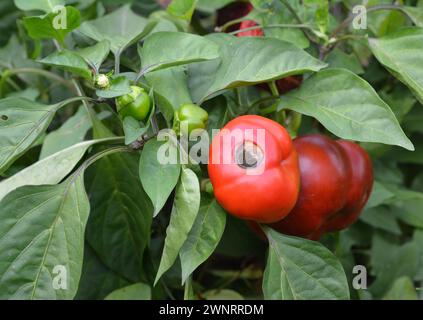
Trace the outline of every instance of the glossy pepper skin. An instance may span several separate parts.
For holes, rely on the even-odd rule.
[[[355,222],[365,205],[370,195],[373,183],[373,174],[371,160],[365,151],[358,145],[352,142],[339,140],[334,141],[322,135],[308,135],[294,139],[294,144],[299,156],[301,180],[301,187],[298,201],[294,208],[285,219],[270,225],[274,229],[283,233],[318,240],[323,233],[343,229]]]
[[[216,136],[213,140],[210,149],[208,169],[210,179],[214,189],[215,197],[225,210],[236,217],[247,220],[265,223],[275,222],[285,217],[291,210],[297,201],[299,189],[299,171],[297,154],[293,147],[291,138],[285,129],[275,121],[257,115],[245,115],[237,118],[229,122]],[[248,170],[237,161],[236,156],[238,151],[248,144],[258,146],[258,154],[262,156],[253,169],[260,173],[256,175],[251,175]],[[232,138],[228,144],[223,141],[236,132],[246,133],[248,129],[254,133],[238,141]],[[259,138],[258,129],[262,129],[264,138]],[[230,161],[224,161],[225,154],[229,155]]]
[[[130,116],[140,121],[145,120],[150,112],[151,106],[150,98],[143,88],[136,86],[131,86],[131,93],[121,96],[116,99],[116,104],[118,113],[124,118]]]
[[[341,146],[348,156],[348,161],[352,169],[352,178],[347,197],[347,200],[342,210],[323,226],[323,232],[337,231],[344,229],[349,226],[357,220],[361,212],[365,206],[370,196],[372,189],[374,180],[373,175],[372,162],[367,152],[358,145],[350,141],[341,140],[337,140],[336,143]]]
[[[264,36],[264,33],[262,29],[260,28],[258,29],[248,30],[241,32],[237,34],[238,37],[255,36]],[[241,22],[240,27],[239,29],[241,30],[250,28],[258,26],[259,25],[255,22],[251,20],[245,20]]]
[[[174,129],[178,135],[181,134],[187,134],[181,131],[186,127],[188,131],[188,136],[194,129],[205,129],[207,125],[208,115],[207,111],[197,105],[193,104],[184,104],[175,112],[174,117]]]

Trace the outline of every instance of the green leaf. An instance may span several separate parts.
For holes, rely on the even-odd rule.
[[[11,164],[30,148],[33,143],[45,132],[59,107],[59,104],[51,105],[46,105],[21,98],[8,98],[0,100],[0,174],[4,172]]]
[[[384,230],[396,235],[400,235],[401,231],[397,221],[395,213],[392,210],[382,206],[378,206],[370,209],[364,210],[360,217],[360,220],[378,229]]]
[[[391,235],[380,231],[376,231],[373,235],[372,240],[372,245],[370,255],[371,275],[377,276],[390,262],[392,258],[395,254],[399,247],[398,241]]]
[[[151,288],[147,285],[143,283],[136,283],[120,289],[114,291],[108,295],[105,299],[106,300],[151,300]]]
[[[203,37],[193,34],[177,32],[156,32],[145,40],[143,47],[139,49],[139,52],[141,59],[144,72],[158,70],[180,65],[196,62],[215,59],[219,58],[218,46],[213,42]]]
[[[410,88],[419,100],[423,103],[423,57],[420,53],[423,48],[423,29],[418,27],[407,27],[395,33],[379,39],[369,39],[369,44],[372,51],[375,56],[393,75]]]
[[[101,140],[94,140],[82,142],[60,151],[45,158],[20,171],[11,177],[0,182],[0,200],[10,192],[22,186],[56,184],[66,177],[82,158],[87,150],[93,145],[110,141],[114,141],[117,139],[103,139]]]
[[[6,46],[2,47],[0,50],[0,69],[2,70],[6,69],[23,68],[39,68],[39,65],[34,61],[28,58],[26,49],[19,41],[16,35],[14,33],[10,38]],[[23,80],[28,84],[33,85],[37,79],[35,75],[23,73],[15,75],[19,78]]]
[[[264,30],[266,37],[270,37],[289,42],[302,49],[309,47],[310,43],[302,30],[298,28],[282,27],[284,28],[267,28],[265,26],[281,24],[295,25],[299,24],[298,20],[294,17],[283,1],[277,0],[272,0],[268,1],[251,1],[254,5],[255,9],[249,13],[246,19],[250,19],[265,27]],[[309,4],[302,4],[298,1],[290,1],[291,6],[293,7],[296,14],[301,15],[305,11],[304,8],[311,9]],[[315,9],[310,18],[314,25],[315,19]],[[310,23],[305,23],[304,24],[312,25]]]
[[[103,299],[112,291],[125,286],[129,285],[129,282],[122,277],[111,270],[102,263],[97,255],[89,245],[85,244],[83,265],[82,272],[77,294],[76,293],[75,299],[80,300],[94,300]]]
[[[154,71],[145,75],[148,83],[154,90],[154,95],[157,100],[157,103],[167,122],[170,124],[176,110],[180,107],[181,104],[192,103],[187,83],[187,77],[183,67],[181,65],[163,70]]]
[[[364,73],[364,71],[359,60],[355,54],[354,53],[348,54],[339,49],[335,48],[335,49],[331,51],[327,57],[327,62],[331,68],[342,68],[347,69],[359,75]]]
[[[81,273],[84,243],[84,232],[90,208],[83,181],[83,174],[71,176],[68,180],[59,185],[21,187],[7,195],[0,203],[0,218],[2,222],[0,226],[0,299],[72,299],[76,293]]]
[[[405,189],[403,190],[400,189],[395,192],[396,199],[393,202],[395,205],[397,213],[397,217],[402,221],[408,224],[417,228],[423,228],[423,216],[421,212],[423,204],[423,193]]]
[[[23,25],[27,30],[30,37],[36,40],[47,39],[56,39],[59,43],[63,43],[66,35],[75,29],[78,28],[81,22],[81,16],[79,11],[73,7],[68,6],[56,13],[52,12],[42,16],[23,17]]]
[[[148,34],[154,26],[156,22],[149,24],[147,19],[134,13],[130,8],[130,5],[126,5],[106,15],[91,21],[84,22],[78,30],[84,35],[97,41],[108,40],[110,44],[111,51],[115,54],[120,54],[125,48],[139,40]]]
[[[369,288],[370,292],[377,297],[382,297],[384,293],[388,291],[393,281],[401,277],[406,276],[412,278],[416,275],[418,266],[418,248],[415,242],[410,242],[403,245],[397,250],[383,270],[380,273],[376,279]]]
[[[51,131],[44,138],[39,158],[43,159],[54,154],[55,153],[65,149],[83,141],[88,131],[93,126],[84,106],[80,106],[77,112],[65,122],[57,130]],[[109,113],[106,111],[97,115],[102,118]],[[115,138],[111,138],[112,142]]]
[[[66,1],[62,0],[30,0],[32,1],[24,0],[14,0],[14,2],[17,8],[24,11],[40,10],[46,12],[46,13],[53,12],[54,8],[58,6],[64,6]]]
[[[371,208],[376,207],[382,204],[385,204],[387,200],[391,199],[394,197],[394,193],[393,193],[389,190],[381,183],[377,181],[374,181],[374,183],[372,191],[369,199],[366,205],[366,209],[370,209]]]
[[[253,37],[243,37],[239,38],[225,34],[212,34],[206,38],[213,41],[219,45],[221,59],[199,63],[190,66],[189,75],[190,86],[193,99],[197,102],[202,101],[210,97],[221,90],[260,83],[285,77],[290,75],[303,73],[311,71],[318,71],[327,65],[314,58],[306,52],[287,42],[271,38]]]
[[[142,135],[146,133],[148,129],[148,127],[142,127],[139,121],[134,118],[130,116],[128,116],[123,119],[123,127],[125,135],[125,144],[128,145],[132,143],[142,136]]]
[[[159,148],[169,148],[169,154],[170,153],[178,153],[177,148],[171,143],[165,142],[161,142],[155,139],[150,139],[145,145],[141,155],[139,167],[139,173],[140,179],[145,191],[152,201],[154,208],[154,212],[153,216],[157,215],[163,207],[178,182],[181,170],[179,164],[163,164],[158,161]],[[174,151],[170,150],[172,147]]]
[[[143,271],[143,253],[149,243],[151,228],[153,207],[142,187],[138,177],[138,156],[124,153],[109,156],[102,159],[89,168],[86,175],[86,182],[92,210],[87,227],[87,240],[103,262],[112,270],[132,281],[142,281],[144,276]]]
[[[423,27],[423,11],[421,7],[402,6],[401,9],[401,11],[405,12],[410,19],[412,20],[415,25],[419,27]]]
[[[185,20],[190,21],[194,12],[197,2],[197,0],[173,0],[169,5],[166,10],[172,15],[177,18]]]
[[[117,77],[112,78],[110,82],[110,86],[106,89],[97,89],[96,92],[97,96],[108,99],[118,97],[127,94],[131,92],[130,83],[130,81],[124,76],[115,76]]]
[[[101,65],[107,57],[110,52],[110,42],[107,40],[103,40],[92,46],[83,48],[78,50],[77,52],[86,62],[87,63],[96,70],[98,71],[99,70]]]
[[[234,0],[212,0],[214,1],[206,0],[198,0],[197,7],[197,9],[202,11],[209,12],[214,12],[214,11],[223,7],[232,2]]]
[[[55,67],[71,72],[84,78],[90,80],[92,77],[92,73],[88,65],[84,59],[80,55],[75,52],[68,50],[64,50],[55,52],[41,60],[39,62],[43,64]]]
[[[418,253],[419,257],[418,262],[418,270],[416,275],[413,279],[421,281],[423,280],[423,230],[417,228],[414,232],[412,241],[417,245],[419,251]]]
[[[290,109],[314,117],[331,132],[341,138],[367,142],[376,142],[404,147],[409,150],[414,150],[413,145],[404,133],[389,106],[379,97],[370,84],[350,71],[343,69],[327,69],[317,73],[303,82],[301,88],[286,95],[279,103],[278,109]]]
[[[182,168],[180,180],[176,188],[175,199],[173,206],[169,225],[166,231],[166,237],[163,251],[158,271],[156,277],[155,284],[159,279],[173,265],[184,243],[188,237],[190,231],[193,226],[199,210],[200,202],[200,188],[197,176],[195,174],[192,170],[186,168]]]
[[[244,300],[244,297],[236,291],[228,289],[223,289],[219,290],[217,289],[215,290],[211,290],[207,291],[202,294],[206,300]]]
[[[196,219],[187,239],[182,247],[180,251],[180,256],[182,271],[182,282],[183,284],[186,280],[198,266],[208,259],[216,248],[224,232],[226,221],[226,213],[220,205],[214,199],[210,201],[207,201],[201,205]]]
[[[299,300],[312,299],[349,299],[349,290],[346,276],[341,264],[333,254],[329,250],[319,243],[305,239],[282,235],[272,229],[265,227],[265,231],[269,241],[269,254],[263,280],[263,290],[265,299]]]
[[[397,279],[393,284],[391,288],[385,295],[382,300],[418,300],[418,296],[413,282],[409,277],[404,276]]]
[[[8,93],[6,97],[11,98],[22,98],[33,101],[36,101],[40,94],[39,90],[34,88],[26,88],[25,90]]]

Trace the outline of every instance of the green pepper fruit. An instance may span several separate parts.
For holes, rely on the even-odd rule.
[[[149,113],[151,106],[150,98],[143,88],[136,86],[131,86],[131,93],[121,96],[116,99],[117,110],[123,119],[124,117],[130,116],[140,121],[142,121],[146,119]]]
[[[183,128],[188,128],[188,136],[194,129],[205,129],[207,124],[208,117],[208,113],[202,108],[194,104],[184,104],[175,112],[174,117],[174,129],[178,135],[182,134],[181,130],[187,130]],[[184,123],[183,127],[180,123]]]

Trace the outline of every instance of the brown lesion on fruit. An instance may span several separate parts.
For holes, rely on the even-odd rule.
[[[10,118],[6,115],[1,115],[0,118],[1,120],[6,121]]]
[[[239,144],[236,148],[235,152],[235,156],[236,164],[240,167],[244,169],[255,168],[261,164],[264,159],[264,153],[262,149],[257,145],[253,142],[249,141],[244,141],[243,143]]]

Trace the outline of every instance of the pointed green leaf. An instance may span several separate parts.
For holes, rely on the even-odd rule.
[[[92,77],[92,73],[87,63],[78,53],[68,50],[64,50],[56,52],[39,61],[39,62],[46,65],[52,66],[71,72],[84,78],[90,80]]]
[[[270,244],[268,259],[263,280],[263,290],[265,299],[300,300],[335,299],[349,299],[349,290],[346,276],[341,264],[333,254],[319,242],[283,235],[269,228],[264,228]]]
[[[174,205],[173,206],[169,226],[167,226],[165,243],[158,271],[156,277],[155,284],[159,279],[173,265],[184,243],[185,242],[197,216],[200,204],[200,188],[197,176],[195,174],[191,169],[183,168],[181,173],[181,177],[176,189]]]
[[[423,28],[415,27],[403,28],[395,33],[379,39],[369,39],[369,44],[372,51],[376,58],[396,77],[411,89],[421,103],[423,100],[423,56],[421,53],[423,49]]]
[[[179,164],[161,164],[158,160],[158,153],[160,148],[164,147],[175,148],[174,152],[177,152],[176,148],[173,144],[159,141],[155,139],[152,139],[146,143],[143,149],[140,160],[139,173],[142,184],[146,192],[149,196],[154,206],[154,217],[158,214],[163,207],[177,183],[179,178],[181,169]]]
[[[204,37],[192,34],[179,32],[156,32],[145,40],[143,47],[139,49],[143,69],[150,72],[152,71],[195,62],[216,59],[219,57],[218,46],[213,42]]]
[[[306,52],[290,43],[284,41],[271,38],[255,37],[243,37],[239,38],[225,34],[213,34],[206,37],[220,46],[220,59],[198,63],[191,65],[189,72],[191,93],[195,102],[204,100],[216,93],[224,89],[228,89],[246,85],[250,85],[277,79],[291,75],[320,70],[326,66],[326,64],[314,58]]]
[[[36,186],[21,187],[6,196],[0,203],[0,267],[0,299],[72,299],[76,294],[81,273],[83,255],[85,227],[90,208],[83,181],[83,174],[72,176],[60,185]]]
[[[205,201],[200,208],[199,212],[187,239],[181,249],[180,253],[180,257],[182,269],[182,282],[183,284],[186,280],[199,265],[206,261],[216,248],[224,232],[226,221],[226,213],[220,205],[214,200]]]
[[[7,168],[29,148],[48,127],[53,118],[55,113],[58,109],[58,105],[46,105],[21,98],[8,98],[0,100],[0,173],[4,172]]]
[[[341,138],[367,142],[376,142],[404,147],[409,150],[414,150],[414,146],[404,133],[390,108],[377,94],[370,84],[347,69],[328,69],[319,72],[306,80],[299,89],[288,94],[279,103],[279,107],[293,110],[315,118],[330,131]]]

